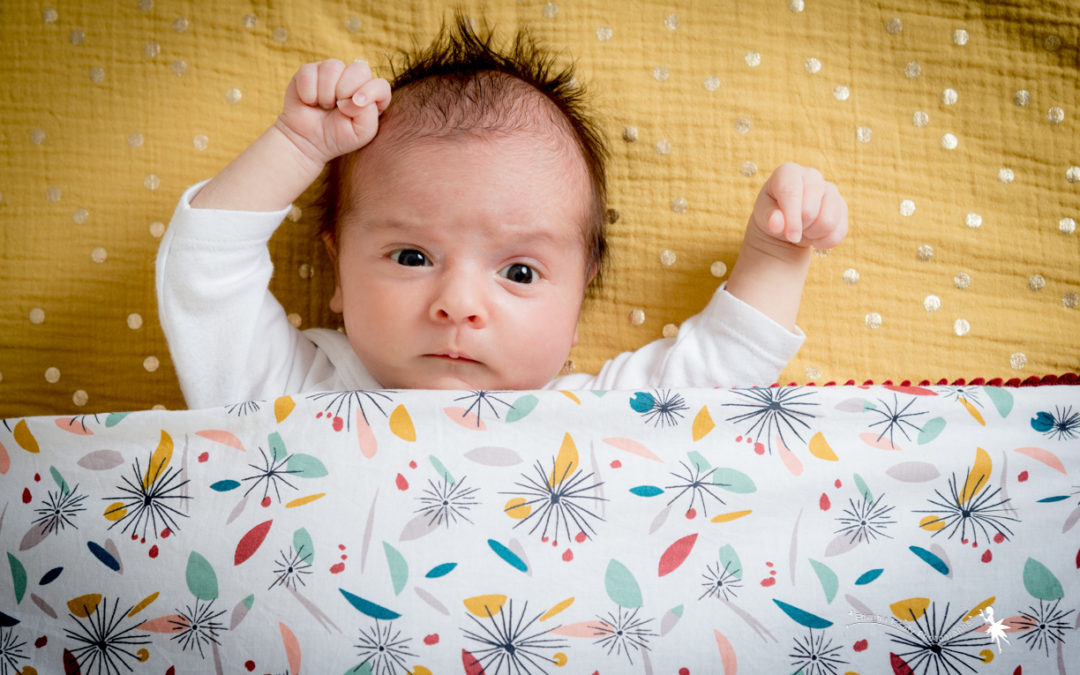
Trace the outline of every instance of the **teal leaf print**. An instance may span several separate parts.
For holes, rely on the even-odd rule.
[[[1052,503],[1069,499],[1069,495],[1059,495],[1057,496],[1048,497],[1037,500],[1037,503]]]
[[[643,602],[640,588],[634,577],[628,568],[619,561],[612,559],[609,563],[605,575],[605,587],[609,597],[616,604],[628,609],[639,608],[643,606]]]
[[[211,489],[217,492],[227,492],[235,489],[242,485],[237,480],[225,479],[216,482],[210,485]]]
[[[1030,424],[1033,429],[1042,433],[1046,433],[1054,428],[1054,417],[1048,412],[1044,411],[1040,411],[1031,419]]]
[[[452,570],[456,568],[457,564],[456,562],[448,562],[436,566],[425,574],[425,578],[439,578],[449,574]]]
[[[286,457],[287,453],[285,445],[279,433],[277,432],[272,432],[268,438],[268,443],[274,463],[279,462]]]
[[[1007,417],[1013,409],[1013,396],[1006,389],[998,387],[985,387],[984,389],[993,404],[1003,419]]]
[[[1023,572],[1023,582],[1026,589],[1031,595],[1037,599],[1049,602],[1063,599],[1063,589],[1061,583],[1049,569],[1041,563],[1032,558],[1028,558],[1025,564]]]
[[[708,472],[711,467],[710,463],[697,451],[689,451],[687,454],[691,464],[697,472]]]
[[[909,550],[941,574],[947,576],[949,573],[949,567],[940,557],[927,550],[917,546],[910,546]]]
[[[313,564],[314,560],[314,546],[313,541],[308,531],[304,528],[300,528],[294,533],[293,540],[293,548],[303,561],[309,564]]]
[[[854,583],[858,586],[870,584],[878,578],[883,572],[883,567],[869,570],[858,577]]]
[[[406,584],[408,576],[408,567],[405,559],[400,552],[384,540],[383,544],[385,553],[390,571],[392,584],[396,595],[400,594]]]
[[[937,438],[944,429],[946,425],[946,420],[941,417],[930,419],[922,428],[917,437],[917,442],[921,445],[928,443]]]
[[[210,563],[199,553],[192,551],[189,557],[186,570],[186,581],[189,589],[196,598],[208,602],[215,600],[218,596],[218,583],[216,575]]]
[[[393,611],[355,595],[343,589],[339,588],[339,590],[350,605],[362,613],[372,618],[387,621],[400,618],[401,614]]]
[[[101,546],[94,542],[88,541],[87,546],[94,557],[107,567],[115,572],[119,572],[121,568],[119,561],[111,554]]]
[[[854,474],[853,477],[857,491],[859,491],[863,498],[868,503],[872,503],[874,500],[871,492],[862,477],[858,474]]]
[[[13,582],[16,604],[20,604],[27,587],[27,574],[23,565],[16,557],[9,552],[7,555]]]
[[[534,395],[528,394],[517,399],[506,413],[505,421],[509,423],[521,420],[534,410],[540,400]]]
[[[648,485],[640,485],[630,489],[631,493],[641,497],[654,497],[663,494],[664,490],[656,486]]]
[[[62,476],[56,468],[50,465],[50,473],[63,495],[70,495],[70,488]]]
[[[738,470],[731,468],[722,467],[715,470],[712,475],[713,483],[719,487],[733,493],[740,494],[748,494],[756,491],[756,486],[750,476]]]
[[[346,671],[343,675],[372,675],[372,665],[373,661],[369,660],[355,666]]]
[[[741,580],[743,571],[741,562],[734,548],[730,545],[726,545],[720,548],[718,558],[722,568],[735,578]]]
[[[646,413],[650,411],[655,404],[655,398],[650,394],[646,392],[636,392],[632,398],[630,398],[629,403],[631,407],[635,412],[642,413]]]
[[[430,462],[437,473],[449,485],[455,485],[456,482],[452,475],[436,456],[432,455],[429,458]]]
[[[797,623],[808,628],[821,630],[832,626],[833,622],[827,620],[804,610],[786,603],[774,598],[773,601],[787,616]]]
[[[290,456],[286,463],[287,470],[293,475],[303,478],[316,478],[328,475],[328,471],[322,462],[314,456],[306,454],[298,453]]]
[[[812,559],[808,559],[819,580],[825,593],[827,602],[831,604],[837,593],[839,584],[837,575],[829,567],[822,563]]]
[[[110,413],[106,419],[106,427],[110,428],[120,423],[126,416],[130,414],[131,413],[127,412],[123,413]]]
[[[508,548],[499,542],[493,539],[488,539],[487,543],[492,550],[503,560],[516,569],[522,572],[527,572],[528,568],[525,562]]]

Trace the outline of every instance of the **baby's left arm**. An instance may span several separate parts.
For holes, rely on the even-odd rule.
[[[836,186],[826,181],[818,170],[787,162],[775,170],[758,194],[746,231],[739,255],[726,287],[728,292],[767,315],[789,330],[794,328],[810,261],[811,247],[826,251],[841,242],[848,231],[848,209]]]

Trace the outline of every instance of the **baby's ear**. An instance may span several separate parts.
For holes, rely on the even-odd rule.
[[[329,303],[330,310],[338,314],[342,314],[343,310],[342,293],[340,285],[340,276],[338,272],[338,255],[336,238],[334,232],[327,231],[322,233],[321,236],[331,262],[334,268],[335,282],[335,289]]]

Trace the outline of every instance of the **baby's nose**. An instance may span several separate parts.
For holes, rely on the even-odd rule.
[[[430,311],[432,319],[438,322],[468,325],[474,328],[481,328],[486,325],[487,313],[485,308],[484,295],[481,281],[466,273],[462,272],[446,276],[438,290]]]

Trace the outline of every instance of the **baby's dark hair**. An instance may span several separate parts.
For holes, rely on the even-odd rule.
[[[486,26],[478,32],[469,19],[459,14],[449,29],[445,24],[430,45],[403,54],[401,64],[391,63],[393,99],[382,119],[403,116],[407,123],[395,125],[394,139],[451,135],[457,133],[506,134],[535,129],[537,117],[550,119],[556,130],[552,135],[563,146],[566,138],[581,153],[589,183],[590,201],[586,208],[583,226],[588,269],[595,273],[594,284],[598,282],[606,260],[606,177],[605,164],[608,154],[603,135],[584,104],[584,90],[575,79],[572,64],[557,68],[555,56],[538,45],[527,29],[519,29],[509,47],[502,51],[494,45],[494,32]],[[336,234],[336,228],[349,206],[347,177],[351,161],[349,154],[330,161],[315,202],[322,233]]]

